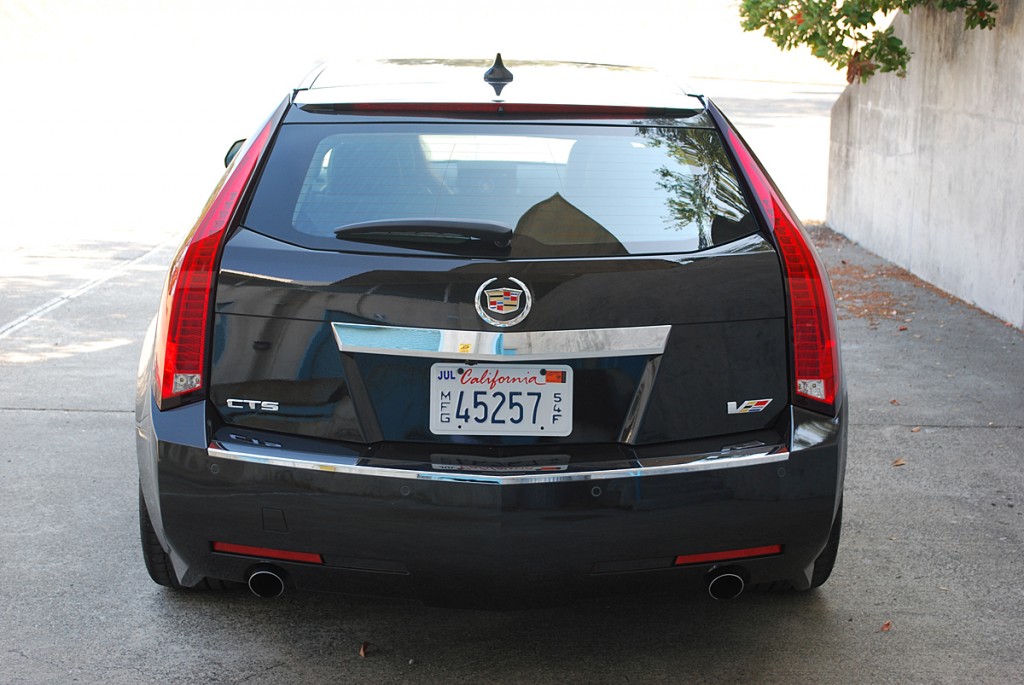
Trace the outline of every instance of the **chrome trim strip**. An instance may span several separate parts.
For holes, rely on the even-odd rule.
[[[620,328],[517,332],[469,331],[342,323],[334,322],[332,328],[340,351],[471,361],[516,360],[516,361],[656,355],[664,353],[671,325]]]
[[[684,462],[645,466],[636,461],[634,467],[603,470],[533,474],[496,475],[456,473],[359,465],[358,457],[334,457],[322,454],[290,451],[247,445],[230,445],[214,441],[208,448],[208,456],[243,462],[346,474],[427,481],[456,482],[507,486],[647,477],[750,466],[786,461],[790,457],[786,446],[769,446],[719,453],[671,458],[658,458],[659,462],[688,459]]]
[[[654,356],[647,360],[630,406],[618,437],[619,442],[625,444],[633,444],[641,422],[646,413],[647,407],[652,396],[662,356]]]

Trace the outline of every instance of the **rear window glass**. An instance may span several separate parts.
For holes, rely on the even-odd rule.
[[[289,124],[282,127],[244,222],[251,229],[314,248],[352,249],[353,238],[337,239],[334,230],[362,222],[427,219],[434,228],[418,236],[377,236],[358,245],[360,251],[400,248],[449,252],[454,238],[435,228],[445,220],[495,222],[514,229],[509,250],[512,257],[604,256],[698,251],[748,234],[756,230],[736,177],[715,130],[666,126],[607,126],[601,125],[404,123],[400,124]]]

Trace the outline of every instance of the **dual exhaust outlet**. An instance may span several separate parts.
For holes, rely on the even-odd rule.
[[[746,582],[744,578],[746,574],[743,569],[736,567],[726,567],[711,571],[706,578],[708,594],[715,600],[728,600],[738,598],[745,589]],[[286,584],[286,573],[281,569],[272,565],[261,565],[252,569],[247,575],[247,585],[251,592],[258,597],[268,599],[279,597],[284,593]]]
[[[745,589],[747,574],[745,570],[740,567],[733,566],[713,569],[706,577],[707,591],[714,600],[730,600],[739,597]]]
[[[258,597],[268,599],[279,597],[284,593],[287,574],[282,569],[269,564],[255,567],[247,573],[247,585],[251,592]]]

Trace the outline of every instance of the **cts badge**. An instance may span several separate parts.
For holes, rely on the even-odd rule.
[[[768,398],[769,399],[749,400],[745,401],[738,405],[736,402],[727,402],[727,410],[729,414],[735,414],[754,413],[762,411],[769,405],[772,399]]]
[[[231,398],[226,401],[227,407],[233,409],[248,409],[252,411],[273,412],[277,412],[279,408],[278,402],[247,399],[241,399]]]

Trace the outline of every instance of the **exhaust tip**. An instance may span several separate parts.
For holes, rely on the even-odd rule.
[[[716,600],[729,600],[734,599],[740,596],[744,590],[745,586],[745,582],[742,576],[736,572],[732,571],[724,571],[717,573],[711,577],[708,583],[708,592],[711,597]]]
[[[260,567],[249,573],[247,584],[251,592],[255,595],[261,598],[268,599],[279,597],[284,593],[285,587],[284,572],[274,567]]]

